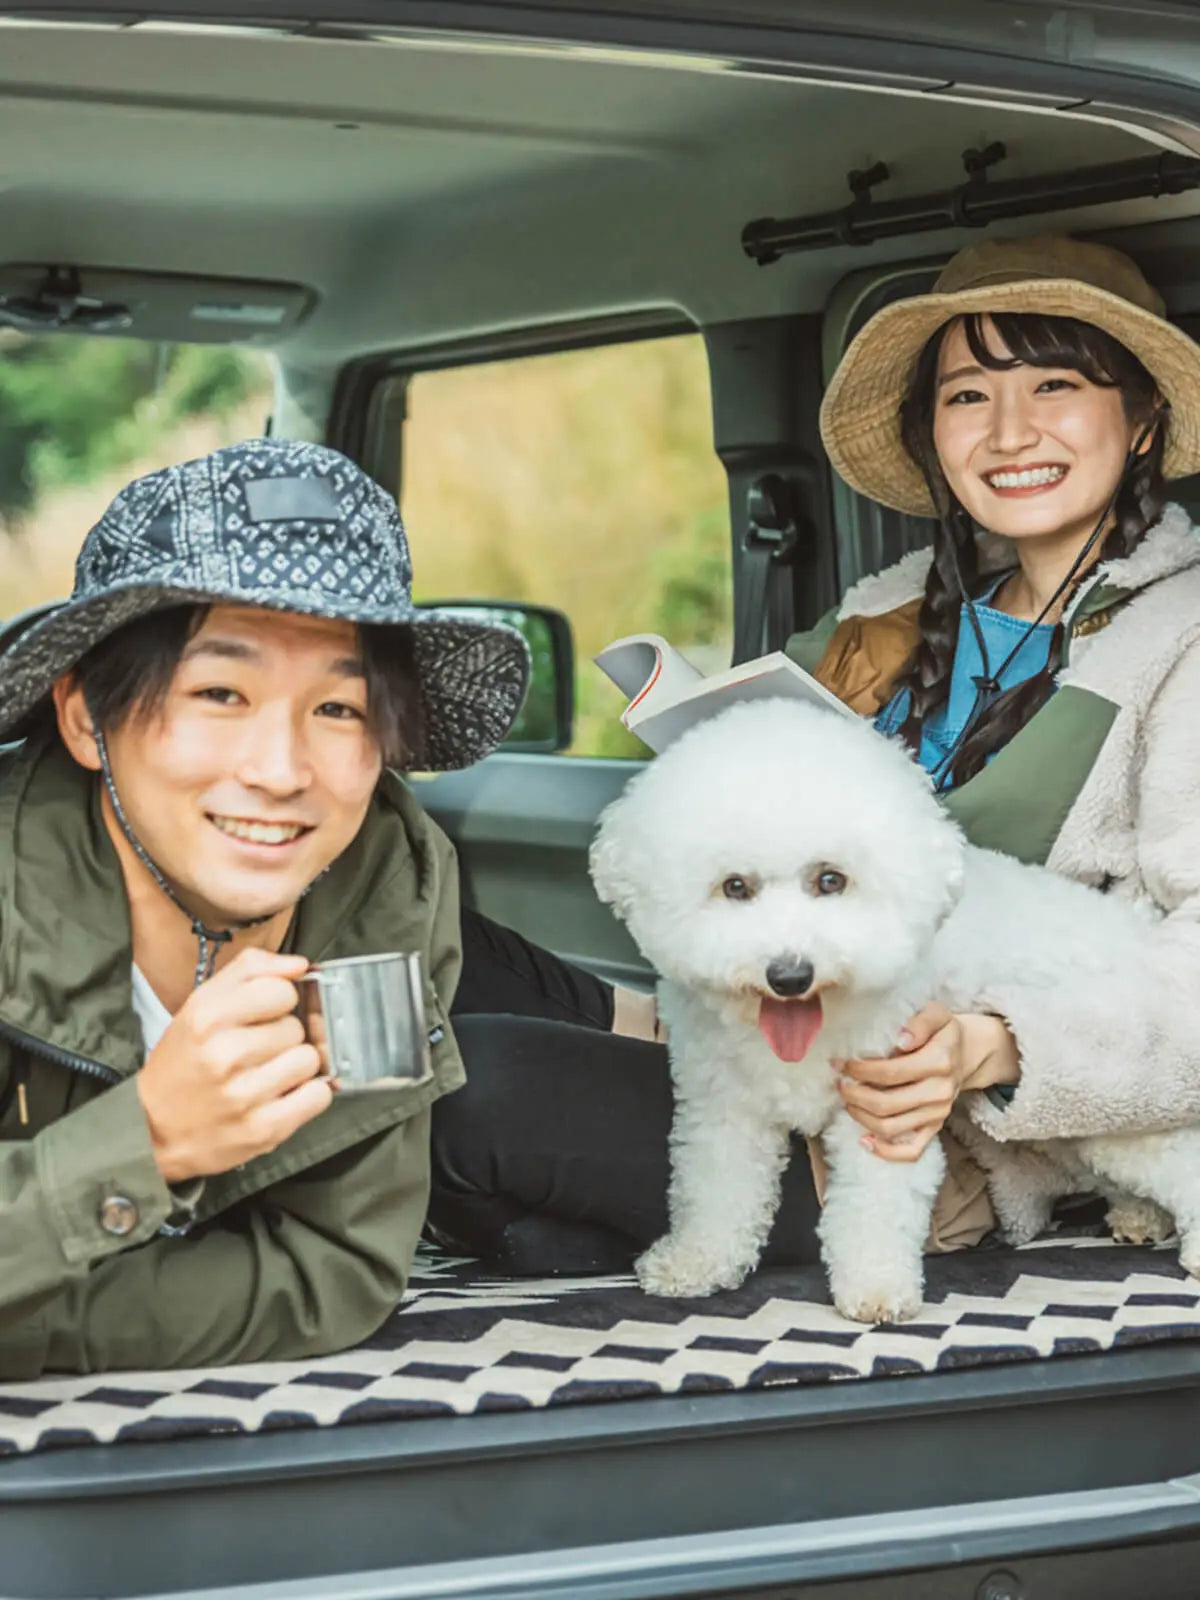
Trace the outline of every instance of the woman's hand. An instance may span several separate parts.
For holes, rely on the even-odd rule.
[[[662,1041],[666,1036],[659,1023],[655,993],[635,991],[619,985],[613,989],[614,1011],[611,1029],[613,1033],[650,1041]]]
[[[841,1063],[840,1091],[847,1110],[865,1129],[862,1142],[885,1160],[915,1162],[942,1128],[960,1091],[1020,1081],[1017,1045],[1002,1018],[985,1014],[956,1014],[932,1003],[911,1019],[897,1040],[897,1051],[891,1057],[851,1060]]]

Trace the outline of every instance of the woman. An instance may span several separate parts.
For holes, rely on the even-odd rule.
[[[1107,248],[1056,237],[971,245],[952,260],[930,294],[890,305],[870,320],[847,350],[822,406],[822,434],[833,465],[851,486],[894,509],[937,518],[933,547],[856,586],[835,618],[789,643],[789,652],[854,708],[908,743],[973,841],[1047,866],[1163,915],[1150,989],[1096,995],[1074,982],[1068,951],[1055,989],[1017,986],[999,997],[1001,1015],[952,1016],[932,1006],[913,1019],[893,1059],[846,1063],[843,1097],[880,1159],[911,1161],[938,1135],[957,1096],[994,1138],[1038,1138],[1177,1126],[1200,1119],[1200,733],[1200,534],[1165,496],[1165,480],[1200,470],[1200,348],[1165,320],[1161,301],[1129,259]],[[475,1081],[444,1104],[435,1131],[434,1226],[513,1271],[620,1266],[665,1228],[670,1086],[661,1046],[542,1022],[466,1022],[459,1032]],[[930,1243],[939,1249],[977,1242],[991,1222],[980,1173],[954,1148]],[[816,1175],[797,1148],[766,1260],[815,1260]]]

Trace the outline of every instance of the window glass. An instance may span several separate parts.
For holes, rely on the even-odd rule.
[[[834,473],[834,498],[838,543],[838,569],[844,592],[862,577],[890,566],[910,551],[930,545],[934,525],[929,519],[904,515],[854,492]],[[836,362],[866,322],[879,310],[897,300],[928,292],[934,285],[936,268],[910,266],[885,270],[876,286],[856,297],[847,316],[826,331],[827,341],[832,333],[832,361],[825,375],[828,383]]]
[[[205,345],[172,345],[52,333],[27,336],[0,329],[0,532],[4,535],[0,577],[0,617],[70,593],[75,557],[85,534],[120,488],[139,474],[200,455],[225,443],[262,434],[271,410],[273,360],[262,353]]]
[[[726,476],[713,448],[708,367],[700,335],[682,335],[418,374],[409,384],[401,504],[413,552],[417,595],[422,600],[483,598],[537,602],[566,612],[577,640],[576,733],[572,755],[636,756],[647,752],[617,721],[625,700],[592,663],[593,655],[619,635],[649,631],[661,633],[706,672],[729,664],[732,628],[730,533]]]

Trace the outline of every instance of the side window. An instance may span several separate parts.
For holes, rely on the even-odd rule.
[[[577,650],[576,733],[570,755],[629,757],[647,753],[617,721],[624,700],[591,662],[595,653],[618,636],[647,630],[664,634],[706,672],[728,666],[732,638],[731,542],[725,473],[714,452],[708,367],[700,335],[681,335],[425,372],[408,381],[401,505],[412,547],[419,600],[487,598],[541,603],[564,611],[573,625]]]
[[[1200,475],[1193,475],[1186,478],[1173,480],[1168,486],[1168,500],[1182,505],[1193,522],[1200,521]],[[1200,314],[1194,313],[1172,314],[1172,320],[1194,340],[1200,340]],[[1156,281],[1152,262],[1150,266],[1152,281]]]
[[[0,329],[0,533],[4,542],[0,569],[0,616],[5,617],[71,592],[75,557],[86,533],[118,491],[135,476],[205,453],[223,444],[262,434],[271,411],[274,363],[266,354],[214,345],[175,345],[57,333],[27,335]]]

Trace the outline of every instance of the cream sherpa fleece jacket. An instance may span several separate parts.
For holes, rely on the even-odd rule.
[[[1117,972],[1104,992],[1076,978],[1070,948],[1059,949],[1051,967],[1030,971],[1028,979],[990,994],[989,1007],[1006,1017],[1020,1048],[1021,1082],[1003,1110],[982,1094],[964,1095],[964,1109],[994,1140],[1034,1140],[1170,1129],[1200,1122],[1200,532],[1180,506],[1172,504],[1131,557],[1100,567],[1095,579],[1135,592],[1105,630],[1072,641],[1070,662],[1058,678],[1112,702],[1119,709],[1102,748],[1060,831],[1047,863],[1051,869],[1144,906],[1148,915],[1143,956],[1134,970]],[[920,551],[849,592],[841,616],[884,614],[922,593],[929,555]],[[1003,565],[1003,542],[989,539],[984,565]]]

